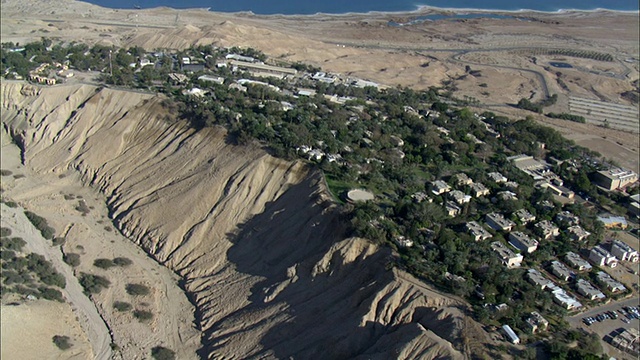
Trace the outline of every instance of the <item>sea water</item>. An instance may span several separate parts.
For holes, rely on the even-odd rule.
[[[620,11],[639,11],[639,0],[541,0],[537,1],[525,0],[489,0],[485,1],[463,0],[320,0],[311,1],[306,0],[276,0],[272,1],[258,0],[105,0],[84,0],[87,2],[105,7],[126,9],[139,8],[149,8],[161,6],[181,9],[188,8],[208,8],[212,11],[227,12],[234,12],[249,11],[256,14],[269,15],[275,14],[294,15],[309,15],[319,13],[337,14],[352,13],[383,12],[407,12],[414,11],[424,6],[439,8],[457,9],[499,10],[508,11],[531,10],[549,12],[555,12],[565,10],[589,10],[604,9]]]

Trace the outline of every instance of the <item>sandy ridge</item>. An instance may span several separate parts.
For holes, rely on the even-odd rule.
[[[369,354],[376,359],[400,352],[409,358],[416,354],[443,355],[459,358],[462,354],[445,343],[459,344],[465,330],[458,330],[464,316],[456,309],[460,302],[434,293],[426,293],[383,269],[389,255],[362,239],[339,240],[342,232],[337,209],[324,196],[317,175],[309,176],[302,165],[272,158],[258,149],[236,147],[226,144],[220,129],[208,129],[196,134],[158,119],[164,116],[158,100],[142,96],[135,101],[131,94],[104,89],[90,97],[75,113],[72,126],[60,126],[70,110],[61,105],[70,93],[79,92],[75,87],[40,89],[40,96],[24,96],[26,86],[6,84],[3,93],[3,104],[17,104],[26,109],[46,96],[50,105],[40,107],[40,114],[25,118],[15,107],[2,118],[15,133],[25,138],[27,163],[41,173],[56,173],[72,169],[79,171],[84,182],[94,185],[106,194],[111,214],[122,231],[157,259],[179,272],[198,309],[199,326],[204,332],[202,354],[220,357],[315,357],[326,353],[328,343],[332,343],[332,358]],[[401,342],[384,340],[401,337]]]

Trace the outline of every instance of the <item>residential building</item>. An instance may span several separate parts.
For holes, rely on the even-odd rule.
[[[394,239],[396,243],[396,244],[401,247],[406,248],[412,247],[414,244],[414,242],[410,239],[409,239],[404,236],[398,236]]]
[[[484,184],[480,183],[473,183],[471,186],[472,192],[476,198],[477,197],[489,195],[490,192],[489,189],[484,186]]]
[[[437,180],[433,182],[432,183],[432,192],[436,195],[438,195],[451,191],[451,187],[445,182],[441,180]]]
[[[542,290],[544,290],[548,288],[554,288],[556,287],[554,283],[550,280],[545,277],[538,271],[534,269],[529,269],[527,272],[527,276],[530,282],[535,285],[539,286]]]
[[[556,288],[552,293],[554,302],[568,310],[572,310],[577,309],[582,307],[582,304],[576,299],[569,295],[561,288]]]
[[[580,221],[579,217],[575,215],[568,211],[563,211],[559,213],[558,213],[555,218],[556,221],[560,226],[567,227],[578,225]]]
[[[522,251],[526,253],[533,253],[537,249],[539,242],[531,238],[527,235],[521,232],[513,232],[509,234],[509,241],[511,245]]]
[[[529,328],[532,333],[536,333],[538,331],[543,331],[547,330],[549,323],[548,321],[537,312],[532,312],[526,322]]]
[[[591,233],[585,230],[580,226],[579,225],[570,226],[567,230],[569,234],[569,236],[572,240],[581,241],[586,239]]]
[[[639,261],[639,256],[638,252],[632,248],[627,244],[617,239],[612,242],[611,248],[611,254],[617,257],[621,261],[629,261],[635,263]]]
[[[508,219],[505,219],[503,215],[499,213],[490,213],[485,216],[485,220],[488,225],[492,228],[496,230],[507,231],[511,231],[516,224],[512,221]]]
[[[497,202],[496,201],[497,198],[498,199],[505,201],[513,200],[517,200],[517,194],[513,192],[509,191],[501,191],[496,194],[496,195],[496,199],[491,199],[493,203]]]
[[[520,339],[519,338],[515,333],[510,326],[505,324],[505,325],[502,326],[502,328],[510,342],[514,344],[518,344],[520,343]]]
[[[559,261],[556,260],[551,263],[550,269],[553,274],[560,279],[564,281],[568,281],[569,279],[575,275],[572,271]]]
[[[465,194],[461,191],[457,190],[454,190],[449,193],[449,195],[454,201],[460,205],[467,203],[469,203],[471,199],[471,196]]]
[[[637,181],[639,175],[632,171],[626,170],[619,168],[613,168],[609,170],[600,171],[596,172],[593,176],[593,181],[598,185],[608,190],[615,190],[624,187]]]
[[[587,281],[583,279],[579,279],[576,284],[576,288],[577,292],[590,300],[601,300],[607,298],[602,292]]]
[[[547,240],[551,238],[559,235],[559,229],[556,225],[551,222],[547,220],[545,220],[538,222],[535,226],[535,230],[538,235],[542,236],[543,239]]]
[[[568,252],[565,256],[565,260],[567,264],[568,264],[579,271],[589,271],[593,268],[592,267],[588,262],[577,254],[572,252]]]
[[[597,276],[597,280],[605,286],[611,293],[623,292],[627,290],[625,286],[619,282],[613,279],[610,275],[603,271],[599,271],[596,276]]]
[[[448,200],[445,204],[445,209],[447,213],[450,217],[454,217],[460,214],[462,210],[461,208],[454,203],[449,201]]]
[[[610,215],[601,215],[597,217],[597,219],[602,222],[607,229],[616,228],[626,229],[628,225],[628,224],[625,218],[623,217],[618,216],[618,217]]]
[[[494,241],[496,242],[491,243],[491,247],[501,259],[503,264],[510,268],[519,267],[523,260],[523,256],[514,252],[502,243],[498,241]]]
[[[487,175],[493,182],[498,183],[506,183],[508,180],[505,176],[498,172],[490,172],[492,173],[488,173]]]
[[[223,84],[225,80],[225,78],[223,77],[216,77],[208,75],[203,75],[199,77],[198,76],[198,80],[207,82],[211,82],[219,84]]]
[[[618,263],[618,259],[609,252],[599,245],[594,247],[590,252],[589,256],[589,260],[593,262],[596,265],[601,267],[606,265],[612,268],[616,267]]]
[[[561,185],[559,185],[552,183],[545,182],[540,185],[540,187],[545,188],[549,190],[554,194],[558,196],[563,196],[569,199],[573,199],[575,197],[575,193],[570,189]]]
[[[455,178],[456,185],[459,186],[471,185],[473,184],[473,180],[467,176],[468,175],[464,173],[460,173],[454,176]]]
[[[532,214],[528,211],[525,209],[520,209],[515,212],[516,216],[522,224],[527,224],[536,220],[536,216]]]
[[[422,192],[418,192],[411,195],[411,196],[413,200],[419,203],[424,202],[422,201],[432,202],[432,200],[426,193]]]
[[[470,221],[472,222],[468,222],[465,226],[466,229],[476,241],[485,240],[492,237],[491,233],[487,231],[484,227],[478,223],[474,221]]]

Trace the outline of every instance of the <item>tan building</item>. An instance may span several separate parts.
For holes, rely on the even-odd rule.
[[[637,181],[638,179],[638,175],[632,171],[626,170],[619,168],[613,168],[613,169],[596,172],[593,177],[595,183],[603,188],[609,190],[613,190],[617,189],[622,188]]]

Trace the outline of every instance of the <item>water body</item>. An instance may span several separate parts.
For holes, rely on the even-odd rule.
[[[135,7],[148,8],[163,6],[182,9],[187,8],[210,8],[211,11],[228,12],[250,11],[256,14],[269,15],[275,14],[296,15],[309,15],[319,13],[337,14],[350,13],[365,13],[373,11],[382,12],[405,12],[414,11],[423,6],[442,8],[495,10],[516,11],[524,9],[548,12],[554,12],[571,9],[584,10],[606,9],[620,11],[639,11],[639,4],[638,0],[559,0],[555,1],[545,0],[534,1],[528,0],[490,0],[480,3],[476,0],[353,0],[349,1],[339,0],[308,1],[294,0],[274,0],[270,1],[260,0],[154,0],[84,0],[87,2],[109,8],[131,9]]]

